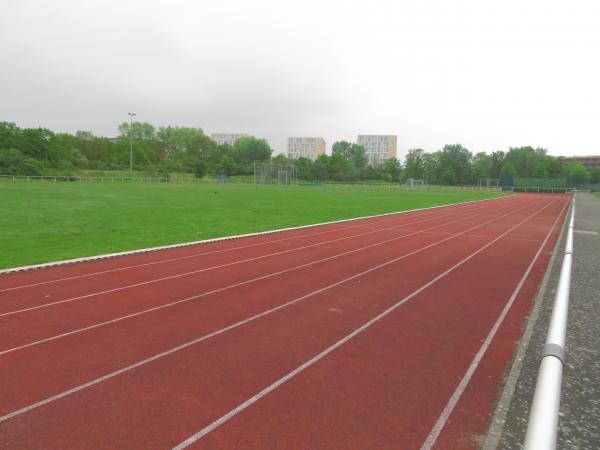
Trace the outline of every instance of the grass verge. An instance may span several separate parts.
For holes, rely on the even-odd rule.
[[[192,185],[107,183],[6,183],[0,183],[0,268],[4,268],[211,238],[322,222],[494,197],[493,193],[454,190],[406,190],[397,188],[328,186],[314,187],[290,186],[261,186],[238,184]]]

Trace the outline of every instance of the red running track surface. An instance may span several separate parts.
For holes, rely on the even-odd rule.
[[[0,276],[0,447],[21,449],[154,448],[335,448],[476,449],[485,433],[502,379],[564,220],[570,196],[525,194],[506,198],[320,226],[271,234],[15,273]]]

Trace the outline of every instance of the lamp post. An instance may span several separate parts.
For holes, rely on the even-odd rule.
[[[131,144],[133,143],[132,138],[133,140],[132,133],[132,123],[133,117],[137,114],[129,112],[128,114],[130,118],[130,126],[129,130],[130,138],[130,179],[132,180],[133,153],[132,149],[133,145]]]

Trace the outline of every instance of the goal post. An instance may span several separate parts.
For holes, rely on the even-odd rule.
[[[268,184],[287,185],[296,184],[297,180],[297,169],[294,164],[262,163],[254,162],[254,184]]]
[[[405,184],[405,187],[409,189],[422,189],[427,187],[427,184],[425,180],[421,179],[408,178]]]
[[[487,178],[483,179],[479,179],[479,188],[482,189],[497,189],[501,187],[501,183],[499,178]]]

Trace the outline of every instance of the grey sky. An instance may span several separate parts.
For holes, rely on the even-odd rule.
[[[285,150],[285,136],[324,136],[329,148],[336,139],[355,140],[357,134],[397,133],[400,157],[412,146],[434,151],[447,143],[461,143],[473,151],[491,151],[519,145],[545,146],[553,154],[600,154],[600,1],[514,0],[490,2],[481,0],[457,1],[282,1],[270,0],[138,1],[120,0],[58,1],[2,0],[0,10],[0,120],[14,121],[20,126],[44,126],[57,131],[90,130],[99,135],[115,136],[118,123],[127,120],[127,111],[135,111],[139,120],[159,125],[198,126],[207,132],[240,131],[267,138],[277,152]]]

